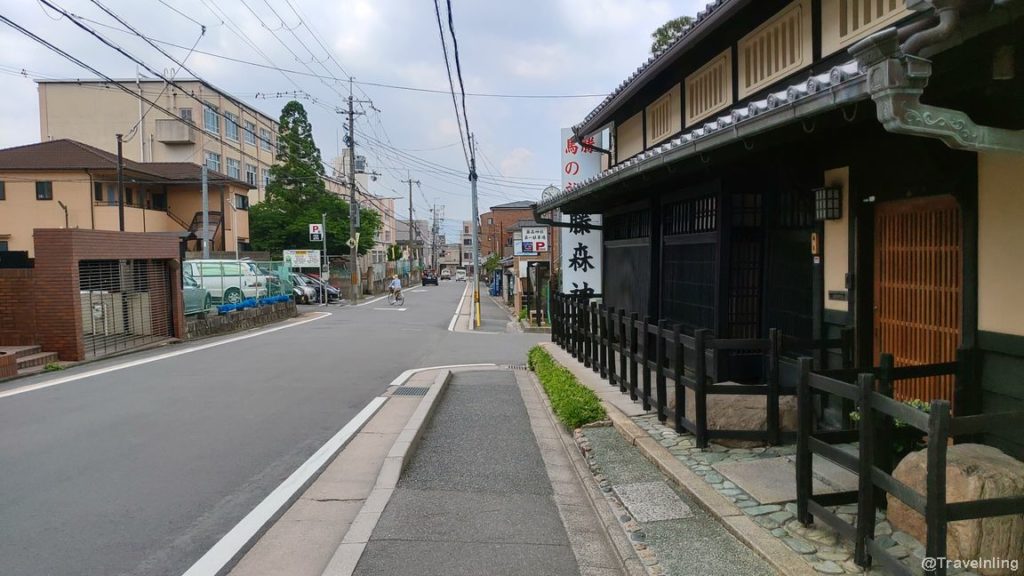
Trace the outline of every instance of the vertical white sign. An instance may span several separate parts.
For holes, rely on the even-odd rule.
[[[601,214],[562,214],[561,221],[575,226],[559,228],[561,251],[560,265],[562,276],[561,293],[581,295],[602,294],[602,258],[603,250],[601,230],[586,229],[590,226],[601,226],[602,218]],[[592,137],[585,138],[583,143],[574,142],[572,129],[561,129],[562,191],[570,191],[585,179],[601,173],[601,154],[593,149],[594,141]]]

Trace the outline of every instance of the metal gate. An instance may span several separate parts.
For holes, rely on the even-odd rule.
[[[876,364],[881,353],[892,353],[896,366],[910,366],[954,361],[961,338],[962,230],[960,209],[953,197],[938,197],[880,203],[876,206],[875,237],[874,343]],[[953,402],[953,376],[939,376],[899,381],[894,391],[896,399],[943,399]]]
[[[79,276],[83,339],[86,358],[94,358],[129,350],[157,342],[173,336],[171,293],[171,275],[164,260],[95,260],[79,262]]]

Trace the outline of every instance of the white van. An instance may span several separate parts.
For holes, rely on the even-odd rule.
[[[206,289],[213,300],[222,303],[236,303],[248,298],[256,298],[266,295],[265,276],[254,262],[230,260],[200,260],[184,261],[185,269],[199,285]]]
[[[467,274],[466,269],[460,268],[456,270],[455,277],[455,281],[467,281]]]

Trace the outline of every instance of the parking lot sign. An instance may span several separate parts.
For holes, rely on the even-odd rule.
[[[311,242],[321,242],[323,239],[323,227],[321,223],[313,223],[309,225],[309,234]]]

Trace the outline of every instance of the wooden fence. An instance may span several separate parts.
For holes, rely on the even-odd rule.
[[[706,448],[710,440],[723,438],[761,441],[777,445],[783,438],[780,423],[780,396],[795,395],[798,373],[795,361],[784,358],[781,353],[788,347],[802,347],[820,351],[823,357],[831,348],[843,348],[844,366],[849,360],[852,337],[847,333],[840,339],[817,341],[802,341],[784,337],[773,328],[766,339],[716,339],[709,330],[698,330],[691,336],[684,334],[681,325],[642,319],[636,314],[564,295],[555,295],[552,300],[552,340],[589,368],[600,374],[633,400],[639,400],[645,410],[655,409],[658,419],[664,423],[671,417],[676,432],[692,432],[699,447]],[[708,429],[708,395],[756,395],[766,397],[766,427],[762,430]],[[758,381],[743,384],[728,381],[731,361],[737,354],[763,363]],[[693,393],[693,419],[687,417],[687,389]],[[670,392],[674,400],[674,409],[670,410],[668,400]]]
[[[1000,498],[951,503],[946,502],[946,453],[951,440],[1019,428],[1024,411],[972,416],[953,416],[950,403],[945,400],[931,400],[928,413],[892,398],[893,382],[902,379],[954,375],[961,390],[973,366],[970,355],[961,350],[955,363],[893,368],[891,356],[883,359],[882,366],[858,373],[855,384],[836,378],[847,374],[812,374],[810,359],[800,360],[799,407],[799,431],[797,447],[797,517],[805,526],[815,517],[855,543],[855,563],[866,568],[876,559],[893,573],[903,576],[923,573],[903,564],[875,541],[876,508],[887,492],[923,516],[926,526],[925,557],[946,559],[947,522],[1024,513],[1024,497]],[[882,456],[890,453],[891,439],[888,435],[896,418],[927,436],[926,491],[923,495],[891,476],[893,463]],[[857,402],[860,418],[856,428],[837,430],[817,430],[814,420],[814,397],[827,394]],[[858,490],[815,496],[812,489],[813,454],[819,454],[858,475]],[[858,505],[856,526],[844,521],[826,507],[854,503]],[[856,454],[839,449],[833,444],[859,442]],[[938,561],[927,574],[946,576],[946,566]]]

